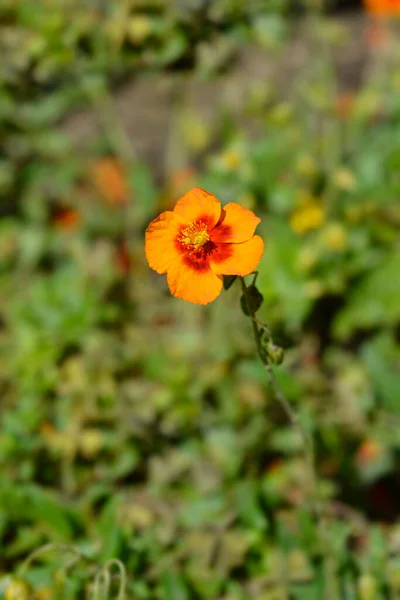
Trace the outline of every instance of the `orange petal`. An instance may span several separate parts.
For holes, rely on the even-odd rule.
[[[238,243],[247,241],[253,236],[256,226],[260,223],[260,219],[251,211],[235,203],[228,203],[222,210],[220,220],[211,233],[211,239],[216,243]]]
[[[260,236],[254,236],[253,238],[245,242],[237,244],[221,244],[221,253],[216,252],[211,256],[210,264],[213,271],[217,274],[245,276],[254,271],[261,259],[264,249],[264,242]],[[228,258],[224,251],[227,246],[230,251]]]
[[[201,220],[206,223],[209,229],[213,228],[217,223],[221,214],[221,205],[217,198],[212,194],[198,187],[194,187],[181,198],[179,199],[174,208],[174,212],[182,217],[188,224],[192,222]]]
[[[180,259],[180,255],[176,247],[175,241],[179,228],[182,224],[179,216],[170,211],[165,211],[157,218],[151,222],[146,231],[145,238],[145,254],[150,267],[159,273],[165,273],[173,263]]]
[[[175,262],[168,271],[167,279],[170,291],[174,296],[196,304],[207,304],[213,301],[220,293],[222,289],[222,277],[214,273],[207,264],[204,268],[198,269],[186,265],[183,258],[179,262]]]

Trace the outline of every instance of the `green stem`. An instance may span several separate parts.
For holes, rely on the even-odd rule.
[[[122,562],[118,559],[113,558],[107,561],[104,565],[98,572],[95,578],[93,592],[93,600],[101,600],[101,598],[108,598],[110,591],[112,579],[112,575],[111,571],[113,567],[117,567],[119,573],[118,577],[119,581],[119,588],[117,598],[116,600],[124,600],[126,596],[126,575],[125,568]]]
[[[323,556],[325,579],[325,600],[338,600],[338,596],[335,575],[335,559],[329,551],[329,542],[323,518],[323,512],[318,493],[313,438],[301,421],[282,391],[276,378],[271,365],[262,347],[260,331],[264,330],[270,338],[269,329],[259,321],[255,316],[250,296],[244,278],[240,277],[242,289],[252,323],[253,332],[259,357],[265,368],[269,382],[277,400],[281,406],[293,428],[298,434],[303,444],[303,451],[308,480],[310,510],[316,522],[319,543]]]
[[[303,444],[304,459],[306,464],[310,490],[311,504],[312,511],[318,523],[320,523],[322,518],[320,505],[317,492],[317,480],[315,472],[315,462],[313,442],[312,437],[304,426],[282,391],[276,378],[270,363],[265,357],[261,344],[260,327],[269,333],[269,329],[265,325],[260,324],[254,313],[246,284],[244,278],[240,277],[241,284],[244,297],[245,297],[252,324],[254,338],[256,343],[258,354],[265,368],[270,385],[273,390],[275,396],[281,406],[289,421],[298,434]]]
[[[31,563],[41,556],[43,554],[53,551],[57,551],[63,553],[72,553],[77,560],[87,561],[89,559],[81,553],[76,547],[64,544],[50,543],[40,547],[32,552],[26,559],[19,568],[19,573],[21,577],[26,570],[27,570]]]

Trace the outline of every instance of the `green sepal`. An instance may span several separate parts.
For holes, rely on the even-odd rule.
[[[223,286],[225,290],[228,290],[233,284],[237,278],[237,275],[223,275]]]

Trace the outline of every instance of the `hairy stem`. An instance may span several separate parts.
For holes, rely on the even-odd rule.
[[[246,284],[244,278],[240,277],[243,295],[244,295],[252,323],[253,333],[257,348],[258,354],[265,368],[270,385],[278,402],[281,406],[293,428],[297,431],[303,445],[304,457],[307,469],[308,482],[310,489],[311,509],[318,523],[320,523],[322,517],[320,504],[317,491],[317,481],[315,471],[315,463],[313,441],[312,437],[304,426],[282,391],[275,376],[270,363],[265,357],[261,344],[261,338],[260,334],[262,329],[269,332],[268,328],[259,322],[254,313]]]
[[[270,385],[278,402],[281,406],[293,428],[297,431],[303,445],[303,451],[307,474],[309,490],[309,500],[310,510],[316,522],[320,551],[322,551],[325,577],[324,591],[326,600],[339,600],[335,576],[336,564],[335,557],[331,555],[328,537],[323,517],[322,507],[318,493],[313,438],[296,413],[282,391],[276,378],[270,363],[262,345],[261,338],[262,331],[266,332],[267,336],[271,338],[269,328],[259,321],[255,316],[249,292],[244,278],[240,277],[243,295],[245,299],[251,321],[258,354],[265,368]]]

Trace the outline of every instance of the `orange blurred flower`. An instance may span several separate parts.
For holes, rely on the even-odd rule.
[[[184,168],[179,169],[172,173],[169,179],[168,184],[170,187],[171,191],[178,191],[179,195],[184,192],[188,184],[193,184],[193,180],[196,178],[197,174],[196,170],[192,167],[189,166]]]
[[[79,212],[74,209],[70,208],[60,208],[56,213],[53,218],[53,222],[56,227],[63,230],[73,231],[79,226],[81,218]]]
[[[126,274],[130,272],[132,268],[132,257],[125,243],[124,242],[117,246],[115,259],[117,268],[124,274]]]
[[[367,11],[371,13],[376,15],[387,16],[400,16],[400,0],[364,0],[364,5]]]
[[[180,197],[184,194],[186,189],[194,186],[196,182],[197,173],[195,169],[189,166],[177,170],[170,175],[166,182],[166,184],[160,199],[159,206],[161,210],[168,210],[173,206],[175,198]]]
[[[51,422],[47,421],[45,421],[40,424],[39,430],[40,432],[43,436],[48,436],[53,434],[56,430],[54,426]]]
[[[350,91],[345,91],[337,96],[336,101],[335,111],[338,117],[345,120],[351,116],[351,112],[354,104],[354,93]]]
[[[107,204],[113,207],[123,206],[128,202],[129,192],[126,182],[126,178],[124,170],[122,166],[118,161],[111,157],[106,157],[101,159],[91,167],[91,171],[92,181]]]
[[[388,41],[389,37],[389,33],[387,28],[384,23],[376,20],[368,24],[365,33],[365,38],[367,46],[372,50],[377,50],[383,47]]]
[[[359,466],[365,466],[370,464],[381,458],[384,451],[382,444],[378,440],[371,438],[365,438],[361,443],[357,450],[356,455],[356,461]]]
[[[187,301],[199,304],[206,304],[214,300],[222,291],[222,275],[236,275],[245,276],[254,270],[262,257],[264,246],[262,239],[253,233],[260,220],[254,213],[235,203],[229,203],[223,209],[217,198],[212,194],[198,187],[194,187],[177,202],[173,211],[167,211],[151,222],[146,232],[145,250],[149,266],[160,274],[167,273],[167,281],[172,294]]]

